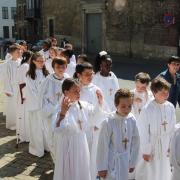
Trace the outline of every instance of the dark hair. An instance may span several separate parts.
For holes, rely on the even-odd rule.
[[[86,54],[81,54],[77,56],[79,57],[78,58],[84,59],[82,60],[85,62],[89,62],[88,58]]]
[[[61,52],[61,55],[66,57],[70,59],[74,53],[73,50],[65,49],[65,50]]]
[[[180,57],[176,56],[171,56],[168,60],[168,64],[171,64],[172,62],[176,62],[180,63]]]
[[[10,46],[8,50],[9,53],[12,53],[16,51],[17,50],[21,50],[21,49],[20,45],[16,44],[14,44]]]
[[[73,45],[69,43],[66,43],[64,47],[66,49],[73,49]]]
[[[152,92],[154,93],[158,93],[156,92],[163,90],[161,89],[165,89],[169,91],[171,86],[170,83],[167,82],[163,77],[159,76],[158,77],[152,80],[151,87],[150,87]]]
[[[47,39],[43,41],[43,45],[46,45],[48,50],[52,45],[51,40],[49,39]]]
[[[134,95],[129,89],[123,88],[118,90],[117,91],[115,94],[114,102],[115,106],[118,106],[119,102],[121,98],[133,98]]]
[[[76,65],[76,69],[73,77],[76,78],[78,78],[77,74],[80,73],[78,74],[82,74],[82,72],[86,69],[92,69],[93,71],[93,66],[89,63],[87,62],[83,62],[85,63],[79,64]]]
[[[60,58],[61,57],[53,59],[52,64],[53,69],[55,66],[55,64],[62,65],[67,65],[67,62],[65,58],[62,57]]]
[[[100,70],[100,66],[102,62],[108,60],[108,61],[112,61],[112,60],[110,56],[111,55],[106,54],[101,56],[99,55],[98,55],[95,61],[94,68],[95,73],[99,72]]]
[[[19,45],[23,45],[21,46],[26,45],[27,45],[26,41],[24,40],[23,40],[19,42]]]
[[[27,51],[23,53],[22,58],[21,65],[29,61],[33,54],[33,52],[29,51]]]
[[[72,87],[72,86],[77,85],[78,86],[79,85],[78,81],[72,78],[68,78],[64,80],[62,84],[62,90],[63,94],[65,91],[69,91]]]
[[[141,72],[135,75],[135,82],[139,81],[139,82],[143,84],[147,84],[148,85],[151,80],[151,79],[148,73]]]
[[[40,53],[34,53],[31,58],[30,61],[29,69],[27,73],[27,76],[30,76],[34,81],[36,78],[36,71],[35,73],[36,69],[36,66],[33,61],[36,61],[38,59],[36,58],[43,57]],[[44,67],[42,69],[43,75],[46,77],[49,73],[44,64]]]

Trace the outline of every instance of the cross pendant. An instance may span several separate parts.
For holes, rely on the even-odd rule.
[[[164,131],[166,131],[166,126],[168,125],[167,121],[164,121],[162,124],[163,127],[164,125]]]
[[[125,149],[127,149],[127,145],[129,141],[127,138],[123,138],[125,139],[122,141],[124,144]]]

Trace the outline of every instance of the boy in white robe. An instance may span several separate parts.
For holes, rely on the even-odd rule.
[[[40,108],[41,108],[44,125],[46,138],[51,152],[53,157],[54,157],[53,148],[53,141],[52,122],[53,118],[59,108],[59,102],[62,95],[62,84],[65,79],[69,77],[65,72],[67,65],[66,59],[62,58],[55,58],[52,63],[52,67],[55,73],[49,75],[43,83],[40,92],[41,92],[40,97]]]
[[[177,124],[176,126],[176,130],[171,140],[170,153],[170,160],[172,168],[173,168],[172,172],[173,176],[172,174],[172,179],[170,180],[179,180],[180,178],[180,124]]]
[[[151,91],[149,90],[148,89],[149,84],[151,79],[150,78],[149,74],[143,72],[139,72],[135,77],[135,89],[132,90],[132,91],[134,94],[134,99],[133,103],[132,112],[136,119],[137,120],[138,120],[140,113],[143,108],[144,107],[153,99],[153,95]]]
[[[45,135],[43,123],[43,118],[41,115],[40,110],[39,97],[41,86],[45,78],[48,74],[48,72],[45,67],[45,61],[43,57],[43,56],[38,53],[36,53],[31,57],[29,69],[27,73],[26,84],[26,94],[25,92],[27,106],[27,110],[29,113],[30,134],[29,153],[30,153],[36,156],[41,157],[44,155],[44,150],[49,150],[46,140]]]
[[[70,79],[66,79],[63,83],[62,88],[63,94],[64,92],[64,97],[61,104],[57,118],[56,123],[55,133],[57,134],[56,157],[54,176],[54,180],[92,180],[90,172],[90,158],[87,140],[86,135],[86,130],[91,124],[91,126],[96,123],[103,112],[101,108],[102,98],[101,94],[98,94],[98,105],[95,107],[87,102],[79,101],[80,97],[80,88],[76,80]]]
[[[91,64],[86,62],[87,63],[78,64],[76,67],[75,79],[76,78],[78,78],[79,81],[81,86],[80,99],[80,100],[85,101],[93,105],[93,106],[97,106],[98,103],[97,92],[99,92],[102,94],[101,90],[95,85],[92,82],[93,74],[94,74],[92,65]],[[105,119],[105,114],[99,119],[98,124],[89,128],[86,133],[89,147],[91,162],[90,166],[91,168],[91,176],[92,180],[95,180],[97,175],[96,161],[97,147],[98,139],[102,121]],[[105,109],[104,102],[103,100],[103,109]]]
[[[19,61],[18,61],[21,56],[21,51],[20,46],[16,45],[12,45],[9,49],[9,53],[10,53],[12,58],[7,61],[4,63],[3,64],[3,70],[4,78],[3,76],[4,86],[4,91],[7,98],[6,105],[7,103],[6,112],[6,128],[11,130],[15,130],[16,128],[16,112],[17,94],[17,69],[19,65]]]
[[[169,151],[170,139],[174,131],[174,127],[176,122],[174,105],[167,101],[169,94],[170,84],[160,76],[152,81],[151,88],[155,99],[150,102],[142,111],[138,120],[137,123],[140,135],[141,144],[140,149],[140,160],[138,163],[136,170],[136,180],[161,180],[159,179],[166,180],[170,180],[171,175],[171,171],[169,159]]]
[[[130,91],[134,94],[132,110],[132,114],[134,115],[137,122],[142,109],[153,99],[153,95],[151,91],[148,88],[151,79],[148,73],[141,72],[136,75],[135,76],[135,89],[134,89]],[[133,173],[129,173],[129,179],[135,179],[135,170]]]
[[[32,55],[32,52],[28,51],[23,53],[23,58],[20,66],[18,67],[17,74],[18,91],[17,98],[17,110],[16,112],[17,114],[16,119],[17,117],[16,124],[17,122],[16,134],[19,141],[20,139],[20,142],[29,142],[29,124],[28,113],[26,107],[25,86],[26,88],[26,74],[29,68],[29,62]]]
[[[95,68],[97,71],[93,78],[93,83],[98,86],[101,90],[103,94],[104,99],[106,104],[107,109],[111,112],[115,110],[114,102],[114,98],[115,92],[119,89],[119,85],[118,80],[116,76],[111,70],[112,64],[112,60],[110,56],[108,55],[103,55],[97,60],[101,62],[100,63],[99,67]]]
[[[127,89],[120,89],[116,92],[114,101],[117,110],[110,115],[107,120],[103,124],[100,134],[99,138],[97,156],[97,167],[99,176],[103,179],[108,180],[128,180],[128,172],[134,171],[139,151],[139,135],[134,116],[130,113],[132,106],[133,98],[133,94]]]

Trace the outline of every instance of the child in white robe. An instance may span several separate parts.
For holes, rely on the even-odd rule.
[[[78,54],[77,60],[77,64],[80,64],[85,62],[89,62],[88,58],[86,54],[80,54],[79,56]]]
[[[108,55],[104,55],[97,59],[96,60],[100,62],[95,65],[100,64],[97,66],[99,67],[95,67],[96,71],[95,73],[96,73],[93,78],[93,83],[98,86],[101,90],[103,94],[103,96],[105,100],[106,106],[110,113],[111,112],[115,110],[114,102],[114,98],[115,92],[119,89],[119,85],[118,80],[116,76],[111,70],[112,64],[112,60],[110,56]]]
[[[65,79],[62,85],[62,89],[64,96],[56,119],[56,123],[55,133],[57,134],[56,157],[54,176],[54,180],[92,180],[90,172],[90,158],[87,140],[86,135],[86,129],[99,121],[99,117],[103,112],[101,107],[102,101],[102,96],[98,92],[98,103],[95,108],[93,105],[83,101],[79,101],[80,97],[80,89],[79,85],[76,80],[70,79]]]
[[[67,61],[67,66],[66,73],[71,77],[73,77],[74,73],[75,73],[76,63],[75,63],[71,61],[70,60],[70,59],[72,55],[72,54],[71,50],[65,50],[61,52],[61,56],[65,57]]]
[[[174,131],[174,127],[176,122],[174,105],[167,101],[169,95],[170,85],[166,80],[161,77],[158,77],[153,80],[151,84],[151,89],[155,99],[150,102],[142,111],[140,114],[139,120],[137,122],[138,128],[139,130],[141,143],[140,148],[140,160],[138,163],[136,170],[136,180],[145,180],[143,179],[150,180],[170,180],[171,176],[171,171],[169,159],[170,138],[171,138]]]
[[[128,180],[128,173],[134,171],[136,163],[138,157],[140,141],[139,140],[139,135],[135,119],[131,112],[132,105],[133,99],[133,94],[127,89],[119,89],[116,93],[114,103],[115,101],[116,110],[108,117],[107,121],[103,123],[99,138],[97,156],[97,167],[99,176],[103,179],[108,180]]]
[[[93,74],[94,74],[92,65],[90,63],[84,62],[86,63],[78,64],[76,67],[76,72],[74,76],[76,79],[77,77],[79,81],[81,86],[80,99],[80,100],[85,101],[95,106],[98,104],[97,92],[99,92],[102,94],[101,90],[95,85],[92,82]],[[95,180],[97,175],[96,162],[96,158],[97,148],[98,138],[101,126],[101,123],[99,123],[94,126],[90,127],[87,131],[87,138],[89,147],[91,162],[90,167],[91,165],[91,176],[92,180]],[[101,118],[99,122],[102,122],[105,118],[105,113]],[[103,102],[103,109],[105,109],[106,111],[104,104],[104,100]]]
[[[46,59],[45,64],[46,67],[50,74],[53,74],[54,72],[53,68],[52,67],[52,63],[53,59],[57,58],[58,54],[58,48],[56,47],[51,47],[49,50],[49,58]]]
[[[74,62],[72,63],[76,64],[76,57],[74,53],[73,46],[72,44],[68,43],[66,45],[65,43],[64,49],[69,50],[71,52],[70,61],[70,62]]]
[[[26,105],[25,90],[26,85],[25,81],[26,77],[26,74],[29,68],[29,62],[31,57],[33,53],[29,51],[23,53],[23,58],[21,62],[21,65],[18,67],[17,74],[18,91],[17,98],[17,112],[16,119],[17,117],[16,124],[17,122],[16,134],[19,141],[20,139],[20,142],[29,142],[29,124],[28,113],[26,109]]]
[[[12,45],[9,49],[9,53],[11,54],[11,59],[10,59],[4,63],[3,64],[3,70],[4,78],[3,76],[4,86],[4,91],[7,99],[6,102],[7,105],[6,110],[6,128],[11,130],[15,130],[16,128],[16,114],[17,96],[17,92],[18,88],[17,83],[17,70],[19,65],[19,61],[18,61],[21,56],[21,51],[20,46],[16,45]]]
[[[135,89],[132,90],[132,91],[134,94],[134,99],[133,103],[132,112],[136,119],[137,120],[138,120],[140,113],[143,108],[144,107],[153,99],[153,95],[151,91],[149,90],[148,89],[149,84],[151,79],[150,78],[149,74],[142,72],[141,72],[136,75],[135,76]]]
[[[59,102],[62,95],[62,84],[65,79],[69,77],[65,72],[67,65],[66,58],[65,60],[62,56],[61,58],[55,58],[52,63],[52,67],[55,73],[51,74],[50,75],[45,78],[47,79],[43,82],[40,92],[41,90],[40,99],[40,106],[42,113],[43,121],[44,123],[45,133],[48,144],[50,150],[53,158],[54,159],[53,137],[52,126],[52,121],[54,116],[59,108],[60,105]]]
[[[179,180],[180,176],[180,124],[176,124],[176,129],[171,140],[170,151],[170,160],[172,168],[173,168],[172,172],[173,176],[172,174],[172,179],[170,180]]]
[[[26,92],[25,96],[26,96],[27,109],[29,113],[30,134],[29,153],[30,153],[36,156],[41,157],[44,155],[44,150],[48,150],[47,141],[46,143],[44,128],[43,123],[43,119],[40,112],[39,95],[41,93],[40,90],[42,84],[48,74],[48,72],[46,69],[45,65],[45,61],[42,55],[38,53],[36,53],[31,57],[29,69],[27,73],[26,84]]]

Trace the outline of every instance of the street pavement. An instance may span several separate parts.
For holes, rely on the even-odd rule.
[[[4,97],[1,93],[0,98],[0,150],[0,179],[7,180],[38,180],[36,179],[43,180],[52,180],[53,176],[53,165],[52,160],[49,154],[47,152],[43,158],[38,158],[28,153],[28,143],[23,143],[19,145],[19,148],[16,148],[16,136],[15,131],[7,130],[5,127],[5,116],[3,116],[4,106],[5,100],[4,102]]]

